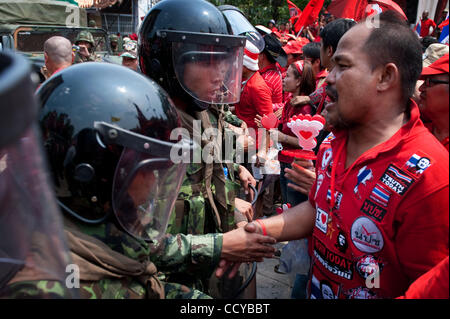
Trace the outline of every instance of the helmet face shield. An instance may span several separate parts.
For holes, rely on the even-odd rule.
[[[41,150],[37,132],[34,126],[15,142],[0,150],[0,255],[0,296],[3,288],[23,267],[28,267],[39,279],[60,282],[64,288],[64,281],[67,275],[65,271],[70,261],[68,250],[65,243],[62,223],[53,193],[49,186],[48,178]],[[74,289],[73,292],[61,291],[64,296],[70,297],[72,293],[77,294]]]
[[[186,171],[186,163],[176,163],[171,159],[171,155],[190,152],[194,149],[194,145],[186,136],[176,143],[164,142],[138,134],[104,122],[95,122],[94,126],[101,137],[107,144],[116,144],[124,147],[116,168],[113,181],[112,204],[114,212],[121,226],[134,237],[148,241],[157,240],[165,234],[169,219]]]
[[[172,44],[172,56],[175,74],[182,88],[190,95],[198,101],[210,104],[230,104],[237,103],[240,98],[243,54],[243,47],[245,44],[245,37],[197,33],[187,33],[172,31],[160,31]]]
[[[132,149],[125,148],[119,161],[114,178],[112,199],[113,201],[113,208],[117,218],[123,228],[136,237],[148,241],[157,240],[165,234],[170,215],[179,191],[186,169],[186,164],[181,163],[176,165],[168,158],[153,158],[147,154],[138,152]]]

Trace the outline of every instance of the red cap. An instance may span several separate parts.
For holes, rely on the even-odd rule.
[[[449,73],[449,53],[446,54],[427,67],[422,70],[422,72],[421,77],[425,76]]]
[[[302,49],[303,45],[304,44],[297,40],[293,41],[289,41],[283,48],[287,55],[288,54],[301,54],[303,53]]]

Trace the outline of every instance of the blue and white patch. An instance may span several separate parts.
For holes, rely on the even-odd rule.
[[[368,181],[372,180],[373,178],[372,170],[367,168],[367,166],[364,166],[364,167],[360,169],[357,175],[357,182],[355,187],[354,188],[354,194],[358,196],[358,198],[360,198],[359,191],[359,187],[362,183],[362,185],[366,185]]]
[[[431,159],[425,156],[422,156],[417,154],[413,154],[411,157],[405,164],[406,169],[411,173],[417,176],[419,176],[428,168],[432,165]]]

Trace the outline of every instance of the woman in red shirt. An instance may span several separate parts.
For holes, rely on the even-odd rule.
[[[301,60],[303,61],[297,61],[291,64],[288,69],[287,74],[283,81],[283,87],[284,91],[292,93],[292,98],[297,96],[308,95],[312,93],[315,89],[315,80],[313,71],[310,62]],[[287,122],[295,115],[304,114],[311,114],[313,109],[309,104],[298,106],[292,106],[289,100],[284,107],[279,126],[279,130],[277,131],[278,143],[280,141],[284,150],[299,148],[298,139],[287,126]],[[283,201],[285,203],[289,203],[294,206],[307,199],[307,197],[287,187],[287,185],[290,181],[285,178],[284,168],[291,168],[292,158],[279,153],[278,158],[281,168],[280,179]]]

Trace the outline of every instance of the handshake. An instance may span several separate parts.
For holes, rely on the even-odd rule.
[[[223,234],[223,242],[221,255],[221,259],[215,273],[218,278],[222,277],[227,270],[231,268],[232,269],[229,274],[229,279],[235,276],[242,262],[254,262],[252,261],[262,262],[264,258],[273,258],[276,250],[272,245],[277,242],[275,238],[262,235],[262,228],[257,224],[252,222],[242,227]]]

